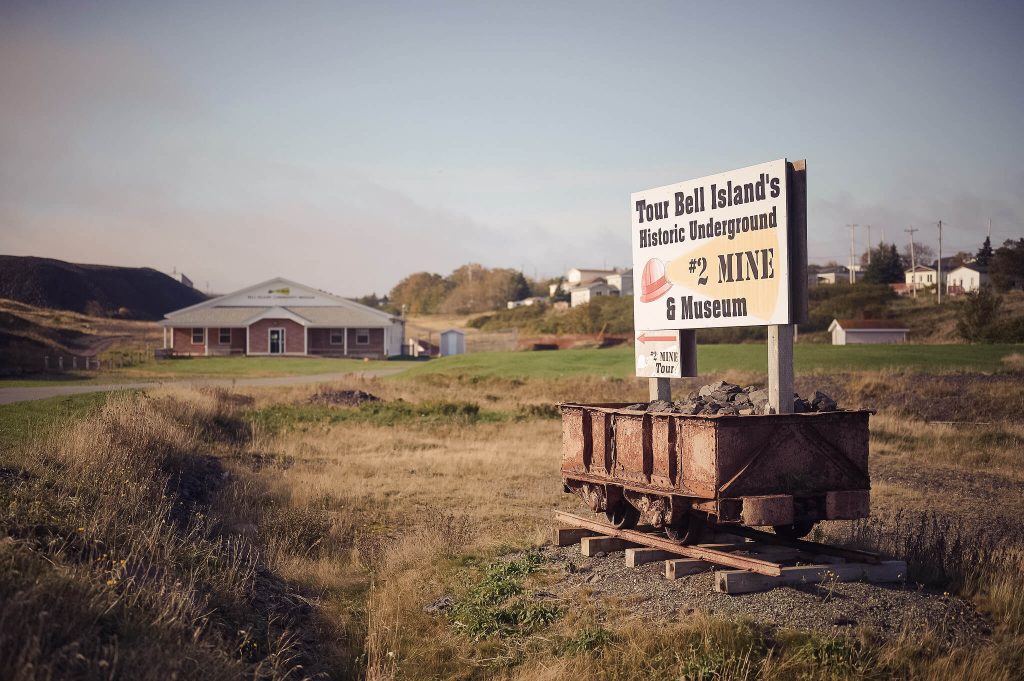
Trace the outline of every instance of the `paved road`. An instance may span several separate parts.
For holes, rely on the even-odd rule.
[[[244,387],[249,386],[283,386],[309,384],[334,381],[354,377],[378,377],[400,373],[405,367],[349,372],[343,372],[296,376],[226,379],[175,379],[163,381],[130,382],[111,384],[56,385],[48,386],[0,388],[0,404],[43,399],[60,396],[86,393],[138,389],[148,389],[167,384],[202,386]]]

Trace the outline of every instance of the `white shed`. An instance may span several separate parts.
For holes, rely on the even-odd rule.
[[[455,329],[449,329],[440,334],[440,356],[459,355],[465,353],[465,335],[462,331]]]
[[[832,334],[832,345],[863,344],[884,344],[905,343],[908,330],[901,322],[894,320],[842,320],[834,319],[828,330]]]

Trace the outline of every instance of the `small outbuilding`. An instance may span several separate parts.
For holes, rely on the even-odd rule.
[[[465,335],[462,331],[455,329],[450,329],[440,333],[440,354],[442,357],[452,355],[460,355],[465,353]]]
[[[828,330],[832,334],[832,345],[863,344],[886,344],[905,343],[909,329],[903,324],[896,320],[844,320],[834,319]]]

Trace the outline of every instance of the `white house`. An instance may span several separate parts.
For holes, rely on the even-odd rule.
[[[809,283],[809,287],[814,287],[820,284],[850,283],[850,268],[840,265],[836,266],[820,269],[815,273],[808,275]],[[853,273],[853,278],[854,284],[862,278],[864,273],[860,266],[855,266]],[[813,276],[814,282],[809,281]]]
[[[615,295],[624,296],[633,296],[633,273],[631,268],[623,271],[610,274],[604,277],[610,288],[616,291]]]
[[[520,300],[507,302],[507,309],[513,309],[525,306],[532,306],[544,303],[546,299],[538,296],[530,297]]]
[[[600,296],[633,296],[633,269],[599,269],[571,268],[566,274],[564,281],[551,285],[550,290],[551,297],[561,292],[569,293],[571,307],[590,302],[592,298]]]
[[[905,282],[907,286],[913,288],[915,284],[918,289],[937,285],[937,272],[935,268],[930,267],[923,265],[917,265],[916,267],[905,270]]]
[[[606,276],[616,274],[618,270],[610,269],[584,268],[571,268],[566,273],[564,281],[550,285],[549,290],[549,295],[554,296],[561,292],[568,292],[575,288]]]
[[[981,286],[989,283],[988,267],[975,264],[966,264],[954,269],[945,276],[946,290],[949,295],[957,295],[979,290]]]
[[[908,330],[901,322],[894,320],[844,320],[834,319],[828,329],[832,336],[832,345],[863,344],[882,344],[905,343]]]
[[[618,295],[617,290],[613,289],[602,277],[581,286],[570,289],[570,304],[572,308],[582,304],[589,303],[593,298],[601,296]]]
[[[465,335],[462,331],[455,329],[450,329],[440,333],[440,356],[460,355],[465,353]]]

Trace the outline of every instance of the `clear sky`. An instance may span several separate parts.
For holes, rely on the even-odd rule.
[[[920,228],[916,238],[937,248],[937,219],[945,220],[944,253],[979,247],[991,218],[994,243],[1024,235],[1024,4],[978,2],[436,3],[256,2],[2,2],[0,6],[0,253],[179,270],[221,292],[280,275],[346,295],[388,291],[403,275],[422,269],[444,273],[465,262],[520,268],[528,275],[553,275],[570,266],[629,265],[629,193],[782,157],[808,159],[810,255],[813,262],[847,259],[849,223],[872,224],[872,238],[905,243],[909,224]],[[866,230],[857,232],[858,251],[866,247]]]

